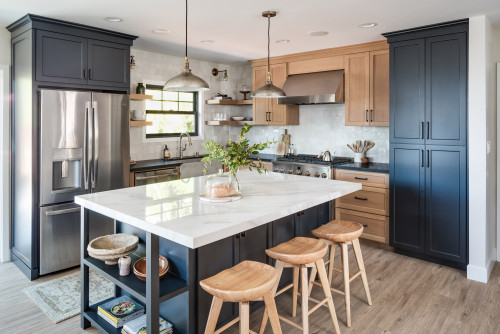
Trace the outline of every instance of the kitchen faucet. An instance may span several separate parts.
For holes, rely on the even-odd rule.
[[[183,157],[183,153],[186,149],[187,151],[187,145],[192,146],[192,142],[191,137],[188,132],[183,132],[180,134],[179,143],[179,157],[181,158]],[[184,134],[187,136],[188,140],[188,144],[185,144],[183,148],[182,145],[182,138]]]

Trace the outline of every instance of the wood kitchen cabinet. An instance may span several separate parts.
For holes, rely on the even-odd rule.
[[[345,56],[345,71],[346,77],[345,98],[345,125],[362,126],[389,126],[389,50],[380,50],[367,52],[351,54]]]
[[[299,125],[299,107],[296,105],[278,105],[278,99],[274,98],[270,99],[266,98],[254,98],[253,111],[254,125]],[[271,73],[273,84],[278,87],[282,88],[287,77],[287,63],[271,65]],[[267,66],[259,66],[253,68],[253,91],[265,84],[267,75]]]

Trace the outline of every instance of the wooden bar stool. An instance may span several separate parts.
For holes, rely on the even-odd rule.
[[[205,331],[205,334],[216,334],[220,333],[234,324],[239,321],[240,323],[240,333],[244,334],[253,333],[257,334],[249,329],[249,301],[264,301],[268,317],[269,316],[274,334],[282,334],[273,294],[273,289],[278,279],[278,273],[276,269],[266,264],[252,261],[244,261],[231,268],[223,271],[207,279],[200,281],[201,287],[210,294],[214,296],[211,307]],[[214,331],[216,326],[223,302],[235,302],[239,303],[239,317],[235,319],[218,330]]]
[[[304,334],[309,334],[309,315],[327,303],[336,333],[340,334],[340,331],[326,272],[324,261],[323,259],[328,249],[327,245],[321,240],[311,238],[297,237],[289,241],[281,244],[273,248],[266,250],[267,255],[276,260],[276,268],[279,276],[273,289],[274,296],[278,296],[285,291],[293,287],[293,307],[292,316],[296,317],[296,311],[298,290],[299,270],[302,282],[301,296],[302,298],[302,327],[286,318],[279,316],[280,319],[302,330]],[[308,268],[311,267],[318,272],[326,298],[319,302],[310,311],[308,305],[309,299],[308,282]],[[291,284],[277,292],[278,285],[284,268],[294,268],[294,274],[293,284]],[[264,314],[260,330],[260,334],[264,333],[268,318],[267,314]]]
[[[349,328],[351,325],[350,294],[350,282],[359,276],[361,276],[367,298],[368,305],[372,305],[370,293],[359,241],[359,237],[363,232],[363,226],[356,222],[339,220],[335,220],[312,231],[312,234],[318,238],[324,240],[330,247],[330,259],[326,262],[329,267],[329,281],[331,290],[345,296],[346,318],[346,324]],[[352,244],[359,269],[359,271],[351,277],[349,275],[348,244]],[[333,271],[343,273],[344,283],[344,292],[331,287],[333,275]],[[335,245],[339,245],[341,251],[342,261],[342,270],[334,268]],[[314,268],[311,274],[309,289],[310,294],[313,284],[321,285],[315,281],[316,272]]]

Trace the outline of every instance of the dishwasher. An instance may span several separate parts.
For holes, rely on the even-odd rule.
[[[141,172],[135,172],[134,181],[134,186],[138,186],[156,183],[176,180],[179,179],[179,167],[172,167],[168,168],[165,168],[157,170]]]

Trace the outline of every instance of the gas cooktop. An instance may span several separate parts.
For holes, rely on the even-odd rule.
[[[353,162],[353,158],[343,157],[337,157],[339,156],[332,157],[332,161],[323,161],[323,159],[316,156],[316,155],[299,154],[297,155],[280,157],[275,160],[278,161],[298,163],[304,163],[324,165],[330,165],[328,166],[339,164]]]

